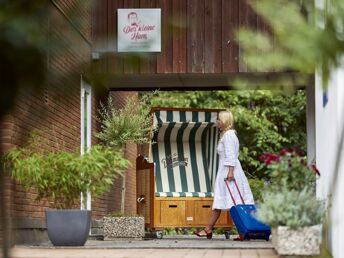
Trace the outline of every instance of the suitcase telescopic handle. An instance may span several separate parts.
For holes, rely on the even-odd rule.
[[[231,191],[228,183],[228,179],[226,178],[224,178],[225,183],[227,188],[229,192],[231,197],[234,204],[235,206],[236,204],[236,202]],[[241,199],[243,205],[244,204],[245,204],[244,200],[242,196],[236,181],[237,180],[233,179],[235,185]]]

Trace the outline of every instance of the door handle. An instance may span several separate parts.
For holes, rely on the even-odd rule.
[[[137,198],[137,202],[140,203],[142,203],[145,199],[145,198],[142,194],[141,196]]]

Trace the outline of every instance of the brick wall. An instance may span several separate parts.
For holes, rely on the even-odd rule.
[[[128,143],[125,148],[125,157],[129,160],[131,164],[125,173],[125,188],[124,213],[136,213],[136,166],[137,148],[136,144]],[[111,98],[112,97],[114,105],[118,108],[122,107],[125,103],[128,97],[138,97],[137,92],[131,92],[115,91],[110,93]],[[122,183],[122,179],[118,179],[121,183]]]
[[[127,171],[126,172],[125,197],[125,201],[124,212],[127,213],[135,213],[136,215],[136,207],[137,209],[136,200],[136,164],[137,152],[137,148],[136,144],[134,144],[130,143],[126,145],[126,151],[125,153],[131,164]]]
[[[15,146],[21,146],[26,142],[32,130],[43,130],[47,143],[42,147],[47,150],[54,150],[61,149],[74,150],[80,147],[80,94],[81,74],[87,72],[90,64],[91,48],[91,19],[90,15],[91,11],[87,5],[91,0],[83,1],[53,0],[48,3],[48,22],[42,21],[43,26],[48,27],[49,47],[46,53],[48,79],[44,86],[35,91],[26,87],[21,90],[17,98],[14,110],[2,122],[0,143],[4,152]],[[36,195],[35,190],[25,191],[21,186],[10,179],[6,178],[5,200],[7,200],[8,208],[13,221],[28,219],[42,221],[45,208],[52,207],[52,203],[48,199],[40,202],[35,201]],[[94,96],[94,103],[97,103],[97,96]],[[64,144],[56,146],[57,141]],[[75,13],[79,19],[73,19]],[[93,113],[95,114],[95,107]]]
[[[61,11],[52,1],[49,10],[49,21],[50,27],[49,31],[50,41],[49,49],[47,54],[48,76],[49,79],[44,88],[39,91],[24,89],[20,92],[12,117],[12,127],[11,134],[8,139],[11,145],[21,145],[26,142],[31,131],[34,130],[42,130],[46,139],[48,139],[47,144],[43,147],[48,150],[56,150],[61,149],[74,150],[80,146],[80,89],[81,75],[87,68],[87,66],[90,62],[90,56],[91,46]],[[13,217],[17,218],[21,217],[40,218],[44,217],[44,209],[52,205],[47,199],[39,203],[34,201],[36,194],[34,190],[26,191],[18,184],[13,184],[12,190],[13,200],[11,209]]]
[[[136,213],[136,166],[137,148],[136,144],[128,143],[125,149],[125,157],[129,160],[131,164],[128,168],[125,173],[125,192],[122,191],[123,181],[123,176],[116,179],[109,193],[98,199],[92,203],[92,213],[94,218],[100,218],[110,212],[121,212],[121,207],[122,193],[125,193],[124,208],[124,213]],[[112,91],[110,95],[113,100],[113,105],[117,108],[123,107],[125,105],[127,97],[138,97],[137,92]]]
[[[0,127],[2,131],[0,142],[5,152],[14,146],[20,146],[25,144],[32,130],[42,130],[47,141],[43,148],[47,150],[55,150],[59,149],[74,150],[80,147],[80,92],[81,74],[87,73],[90,64],[91,48],[90,39],[91,33],[90,20],[90,11],[85,9],[75,10],[78,6],[77,2],[83,4],[87,2],[75,0],[51,0],[49,5],[49,40],[50,44],[47,54],[47,63],[48,81],[40,90],[24,89],[19,93],[13,112],[5,118]],[[34,189],[25,191],[20,184],[13,182],[10,178],[6,178],[5,196],[12,221],[16,224],[25,227],[33,225],[44,225],[44,209],[52,207],[52,203],[47,199],[40,202],[35,201],[36,193]],[[126,156],[132,164],[125,173],[125,202],[124,209],[125,213],[136,213],[136,177],[135,162],[137,154],[137,148],[135,144],[127,144],[125,151]],[[122,188],[122,178],[117,178],[110,192],[92,202],[92,219],[100,218],[109,212],[121,210]],[[95,120],[99,101],[104,99],[104,95],[94,91],[92,109],[92,144],[97,144],[96,133],[99,129],[99,123]],[[125,103],[126,97],[131,96],[137,97],[137,92],[111,92],[116,107],[122,107]],[[22,227],[17,225],[17,243],[23,243],[27,241],[20,237]],[[76,13],[83,22],[75,22],[69,15]],[[57,146],[56,142],[64,143]],[[38,242],[33,240],[29,242]]]

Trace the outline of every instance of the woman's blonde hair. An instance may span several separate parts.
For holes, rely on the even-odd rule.
[[[222,134],[231,129],[233,129],[234,124],[234,120],[233,115],[230,111],[220,111],[218,117],[219,120],[223,123],[224,127],[221,134]]]

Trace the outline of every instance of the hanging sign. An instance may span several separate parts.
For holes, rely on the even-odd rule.
[[[118,52],[161,52],[161,9],[118,9]]]

